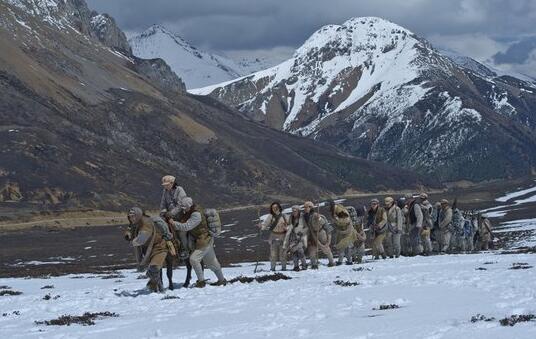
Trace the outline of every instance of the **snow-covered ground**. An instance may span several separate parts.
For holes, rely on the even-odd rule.
[[[137,290],[144,287],[145,281],[137,279],[138,273],[131,271],[120,271],[124,277],[105,279],[98,275],[66,276],[47,279],[0,279],[0,285],[6,285],[24,294],[16,296],[0,296],[0,308],[4,314],[0,319],[1,338],[53,337],[58,338],[264,338],[268,337],[279,338],[301,337],[322,338],[536,338],[536,322],[521,323],[511,327],[502,327],[497,320],[513,314],[536,313],[536,268],[510,270],[513,263],[523,262],[536,267],[536,256],[528,254],[502,255],[484,253],[482,254],[404,258],[331,268],[323,266],[317,271],[283,272],[293,279],[248,284],[236,283],[222,287],[209,286],[203,289],[180,289],[159,294],[138,294]],[[34,321],[50,320],[63,315],[81,315],[85,312],[106,312],[116,312],[119,317],[98,319],[94,326],[55,326],[37,325]],[[226,268],[224,272],[228,279],[240,275],[253,276],[253,264],[247,263],[240,267]],[[495,321],[471,323],[471,317],[477,314],[495,317]],[[335,280],[356,282],[360,285],[344,287],[334,284]],[[374,310],[385,304],[396,304],[401,308],[386,310]],[[175,270],[178,282],[184,277],[184,270]],[[175,296],[181,299],[161,299],[165,296]],[[53,285],[54,289],[41,289],[46,285]],[[47,293],[52,297],[48,300],[42,299]]]
[[[49,278],[0,278],[0,338],[272,338],[306,337],[312,338],[536,338],[536,320],[517,324],[513,327],[500,325],[499,320],[513,315],[536,314],[536,256],[532,254],[502,254],[490,251],[485,253],[402,258],[367,262],[363,264],[328,268],[325,261],[318,271],[283,272],[290,280],[244,283],[237,282],[221,287],[208,286],[203,289],[177,287],[184,281],[185,269],[176,269],[174,279],[177,289],[160,294],[149,294],[145,289],[146,278],[138,279],[140,274],[130,269],[102,274],[69,275]],[[531,209],[535,191],[531,183],[496,199],[497,206],[488,208],[486,213],[491,214],[496,235],[507,249],[536,246],[536,215],[516,220],[508,214]],[[39,322],[56,319],[64,315],[80,316],[87,312],[113,312],[117,317],[102,317],[95,320],[95,325],[48,326]],[[254,262],[223,269],[228,280],[241,276],[251,277],[268,275],[269,263],[263,262],[261,272],[254,274]],[[53,262],[59,264],[72,261],[74,257],[51,257],[40,261],[19,261],[16,265],[25,265],[29,268]],[[495,319],[488,321],[470,321],[476,315]],[[379,310],[380,306],[393,304],[399,308]],[[336,281],[347,282],[350,286],[339,286]],[[236,239],[238,243],[254,233]],[[23,293],[19,295],[9,295],[10,291]],[[214,279],[211,272],[207,272],[207,277]]]

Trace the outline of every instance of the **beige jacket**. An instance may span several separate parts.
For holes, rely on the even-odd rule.
[[[402,210],[395,204],[393,204],[393,206],[387,210],[387,222],[389,226],[390,224],[389,230],[393,233],[401,233],[403,232],[403,228],[404,218],[402,212]]]
[[[289,220],[288,216],[283,214],[279,219],[278,223],[272,230],[270,237],[270,241],[275,240],[279,240],[283,241],[286,235],[288,228]],[[270,229],[275,217],[271,213],[263,223],[261,227],[262,230],[266,230]]]
[[[303,215],[300,214],[299,218],[295,224],[292,223],[292,216],[289,216],[289,223],[285,237],[283,245],[284,248],[288,249],[292,252],[296,251],[300,249],[306,249],[308,242],[307,243],[308,233],[308,228],[304,219]]]

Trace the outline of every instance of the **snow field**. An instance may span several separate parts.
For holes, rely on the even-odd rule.
[[[0,317],[0,331],[4,338],[52,337],[57,338],[153,338],[259,338],[272,337],[351,338],[484,338],[536,338],[536,323],[522,323],[512,327],[501,327],[497,320],[513,314],[536,313],[536,268],[512,270],[512,263],[521,262],[536,267],[536,256],[528,254],[498,255],[491,253],[405,258],[330,268],[323,266],[317,271],[285,272],[292,280],[247,284],[237,283],[221,287],[207,287],[203,289],[180,289],[159,294],[142,294],[133,298],[145,284],[146,280],[137,279],[139,273],[131,271],[120,271],[124,278],[102,280],[100,275],[66,276],[44,279],[0,279],[0,285],[6,285],[24,293],[18,296],[0,296],[0,309],[8,315]],[[120,317],[97,320],[95,326],[48,326],[33,324],[37,320],[49,320],[65,314],[81,315],[85,312],[105,312],[116,312]],[[241,267],[225,268],[224,273],[228,279],[241,275],[253,276],[253,264],[247,263]],[[471,317],[479,313],[489,317],[495,317],[497,321],[470,323]],[[335,280],[358,282],[358,286],[343,287],[333,284]],[[390,310],[372,310],[383,304],[397,304],[401,308]],[[186,270],[175,270],[175,282],[182,282]],[[58,299],[43,300],[44,294],[61,295]],[[174,296],[180,299],[161,300],[165,296]],[[40,289],[46,285],[54,285],[54,289]],[[257,275],[270,274],[263,271]]]

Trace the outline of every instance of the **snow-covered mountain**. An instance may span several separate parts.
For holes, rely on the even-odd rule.
[[[161,25],[153,25],[142,33],[128,39],[135,56],[142,58],[161,58],[166,61],[177,75],[182,78],[188,88],[194,88],[213,84],[234,79],[247,74],[272,66],[266,58],[251,58],[243,57],[236,61],[231,58],[201,50],[190,43],[177,34],[172,32]]]
[[[237,108],[255,120],[294,134],[307,136],[332,143],[356,155],[418,170],[425,173],[434,173],[447,180],[466,179],[477,180],[531,173],[536,162],[536,97],[534,84],[506,76],[498,76],[475,63],[460,66],[461,60],[456,61],[433,48],[430,43],[402,27],[379,17],[352,18],[341,25],[328,25],[315,32],[294,54],[292,58],[272,68],[224,83],[189,91],[196,94],[209,95]]]
[[[459,66],[465,68],[482,76],[485,77],[510,76],[536,85],[536,79],[527,75],[517,72],[510,70],[511,71],[506,71],[498,68],[497,65],[494,65],[492,60],[487,60],[483,62],[480,62],[470,57],[461,54],[452,50],[440,49],[439,52],[445,56],[449,58]]]

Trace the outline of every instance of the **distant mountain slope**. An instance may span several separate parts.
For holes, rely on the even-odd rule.
[[[433,180],[377,163],[345,155],[330,146],[270,129],[245,119],[239,114],[211,98],[196,98],[185,92],[184,85],[161,59],[144,60],[134,57],[125,46],[126,39],[110,17],[91,12],[82,0],[12,0],[0,2],[0,141],[0,202],[11,201],[17,204],[28,204],[33,211],[48,206],[55,207],[124,209],[134,204],[155,208],[161,194],[160,177],[165,174],[175,174],[191,196],[204,204],[219,206],[266,201],[272,199],[316,197],[320,195],[339,194],[349,190],[364,191],[437,185]]]
[[[532,83],[506,76],[497,76],[483,65],[445,56],[431,46],[428,42],[402,27],[380,18],[367,17],[351,19],[341,25],[328,25],[315,32],[295,53],[292,58],[272,68],[234,80],[189,91],[201,95],[209,95],[238,109],[255,120],[281,130],[331,143],[352,154],[438,176],[444,180],[482,180],[528,174],[535,170],[536,158],[536,86]]]
[[[166,61],[175,73],[183,79],[188,88],[195,88],[230,80],[266,68],[269,63],[268,59],[242,57],[236,61],[230,58],[201,50],[185,40],[177,34],[172,32],[160,25],[154,25],[149,28],[140,34],[132,37],[129,40],[134,55],[141,58],[160,58]]]

